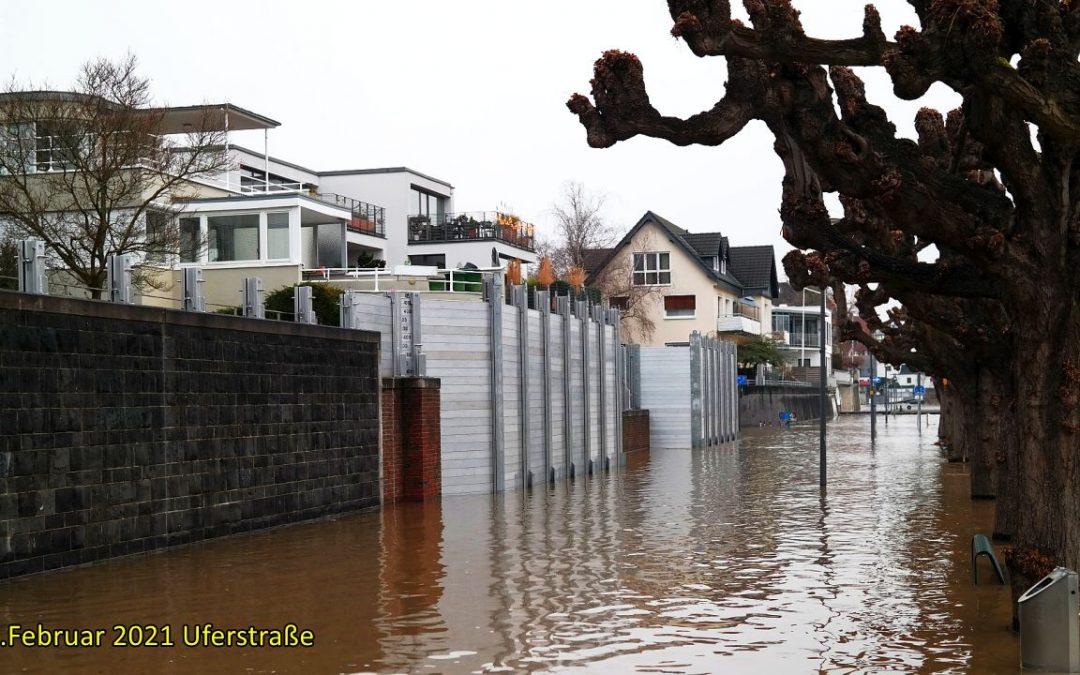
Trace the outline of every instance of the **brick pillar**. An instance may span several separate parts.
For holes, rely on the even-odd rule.
[[[422,501],[441,497],[441,413],[440,380],[433,378],[384,378],[382,383],[383,405],[383,501],[388,504],[398,501]]]

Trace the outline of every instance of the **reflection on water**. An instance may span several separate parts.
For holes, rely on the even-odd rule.
[[[943,464],[935,447],[936,421],[919,437],[914,417],[894,419],[870,448],[865,417],[848,417],[830,427],[829,494],[817,491],[817,427],[750,430],[738,444],[708,450],[655,452],[650,460],[609,478],[532,493],[458,498],[298,526],[0,584],[0,622],[71,627],[107,627],[117,623],[183,624],[212,622],[222,627],[271,627],[293,622],[316,631],[316,647],[297,650],[130,649],[0,650],[2,670],[37,672],[239,672],[314,673],[401,672],[442,673],[545,671],[627,673],[1016,672],[1018,641],[1008,630],[1008,591],[1003,587],[970,585],[970,535],[989,531],[993,504],[970,502],[962,467]]]

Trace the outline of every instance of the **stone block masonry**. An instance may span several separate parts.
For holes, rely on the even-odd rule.
[[[373,506],[379,504],[379,334],[369,332],[12,293],[0,291],[0,579]]]

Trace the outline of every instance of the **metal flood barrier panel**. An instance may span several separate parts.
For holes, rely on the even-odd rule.
[[[640,390],[640,408],[650,410],[650,445],[654,448],[689,448],[706,447],[734,440],[738,430],[738,404],[736,354],[736,344],[716,340],[692,333],[689,346],[661,347],[642,347],[634,350],[637,366],[635,391]]]
[[[619,375],[619,312],[608,308],[557,297],[554,308],[547,292],[536,293],[536,309],[528,309],[525,286],[511,287],[509,304],[502,302],[505,288],[488,280],[487,301],[437,299],[411,293],[419,320],[425,375],[441,379],[442,494],[447,495],[510,490],[573,477],[581,481],[617,466],[621,452],[621,415],[625,398]],[[360,306],[362,328],[384,331],[380,374],[391,377],[394,368],[390,359],[393,294],[369,294]]]

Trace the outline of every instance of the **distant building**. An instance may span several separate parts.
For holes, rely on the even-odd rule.
[[[731,247],[728,238],[717,232],[692,234],[649,210],[614,248],[590,251],[586,263],[590,285],[614,272],[628,276],[630,286],[657,288],[659,293],[644,298],[644,310],[656,326],[651,336],[629,334],[633,341],[651,345],[686,344],[692,331],[735,340],[763,335],[771,331],[772,302],[778,295],[777,270],[772,246]],[[616,305],[621,298],[613,297],[611,302]]]

